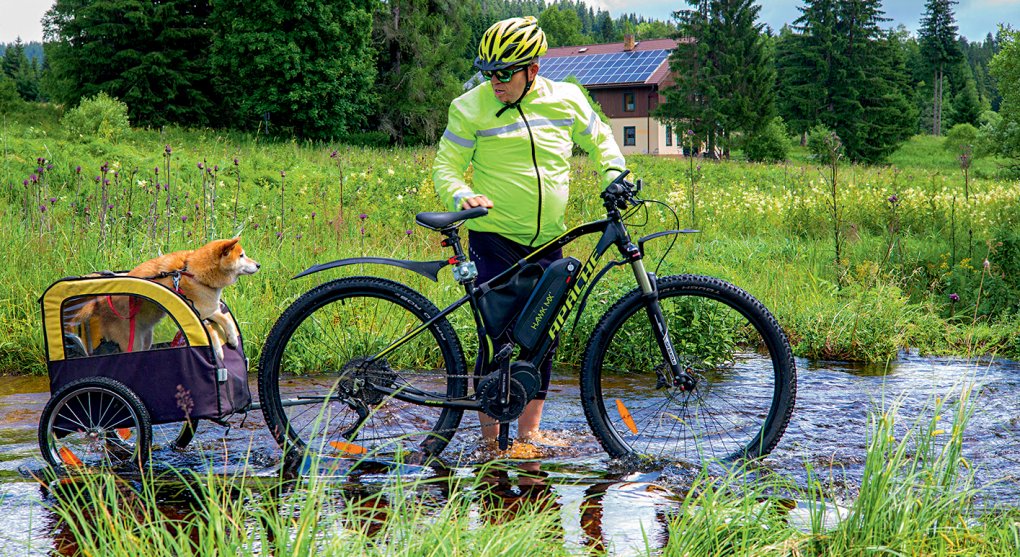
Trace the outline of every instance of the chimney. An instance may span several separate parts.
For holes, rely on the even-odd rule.
[[[634,50],[635,46],[635,39],[633,34],[625,34],[624,39],[624,45],[623,50],[628,52]]]

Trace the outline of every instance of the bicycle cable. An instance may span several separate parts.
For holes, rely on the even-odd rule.
[[[676,225],[676,230],[680,230],[680,223],[678,215],[672,207],[666,203],[661,201],[649,199],[641,199],[640,202],[644,205],[646,218],[644,223],[640,225],[636,225],[639,227],[647,225],[650,217],[648,215],[648,204],[656,204],[661,205],[671,212],[673,214]],[[665,259],[674,247],[679,235],[680,234],[674,234],[668,248],[664,251],[657,264],[653,273],[658,277],[659,270]]]

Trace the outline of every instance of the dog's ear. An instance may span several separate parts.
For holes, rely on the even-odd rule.
[[[228,240],[224,240],[221,246],[221,257],[226,256],[232,251],[239,241],[239,236]]]

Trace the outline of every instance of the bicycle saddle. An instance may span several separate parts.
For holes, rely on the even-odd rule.
[[[475,208],[453,212],[424,212],[418,213],[415,217],[417,224],[433,230],[443,230],[451,227],[465,220],[487,215],[489,210],[484,207],[475,207]]]

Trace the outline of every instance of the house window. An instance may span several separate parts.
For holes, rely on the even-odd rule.
[[[623,128],[624,132],[624,146],[636,146],[636,128],[633,126],[626,126]]]
[[[636,110],[635,95],[633,92],[625,92],[623,96],[623,111],[628,112],[632,112]]]
[[[673,146],[672,135],[672,129],[671,125],[667,125],[665,129],[665,146]]]

